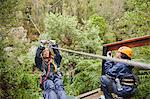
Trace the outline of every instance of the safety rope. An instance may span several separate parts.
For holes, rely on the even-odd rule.
[[[150,64],[146,64],[141,62],[139,62],[128,60],[114,58],[110,57],[102,56],[94,54],[88,53],[77,51],[67,49],[54,47],[50,47],[56,49],[58,49],[64,51],[78,54],[92,57],[106,60],[117,62],[122,62],[128,64],[132,66],[141,68],[146,69],[150,69]],[[37,30],[39,33],[40,35],[41,33],[34,22],[33,21],[30,15],[29,16],[29,17],[34,26]]]

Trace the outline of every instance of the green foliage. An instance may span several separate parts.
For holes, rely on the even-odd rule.
[[[16,0],[1,0],[0,3],[1,6],[0,7],[1,11],[0,9],[0,20],[1,18],[0,22],[0,26],[4,26],[8,28],[9,26],[9,28],[13,26],[19,26],[20,24],[18,21],[19,17],[20,19],[19,15],[19,11],[23,9],[23,6],[24,2],[23,1],[25,0],[18,0],[20,1]]]
[[[75,17],[71,18],[73,17],[68,16],[64,16],[57,14],[56,15],[51,13],[51,14],[47,16],[45,20],[46,34],[40,35],[41,39],[54,39],[63,47],[69,48],[73,48],[75,50],[80,50],[89,52],[94,53],[96,53],[101,47],[97,45],[101,45],[102,41],[99,36],[99,32],[97,28],[91,25],[90,24],[92,23],[87,23],[87,25],[83,26],[82,29],[77,29],[77,22]]]
[[[99,16],[95,14],[95,15],[90,16],[89,20],[90,22],[93,26],[98,28],[99,30],[99,36],[103,41],[103,43],[107,43],[114,42],[114,38],[115,38],[114,34],[111,30],[110,27],[106,21],[104,17],[100,16]]]
[[[38,92],[40,89],[38,83],[39,79],[38,75],[33,75],[32,70],[33,65],[34,61],[34,57],[33,50],[32,52],[31,50],[29,54],[26,54],[29,52],[30,45],[28,42],[24,41],[21,40],[12,36],[12,37],[7,36],[7,38],[3,37],[2,44],[2,45],[5,50],[3,48],[1,53],[1,55],[2,55],[0,59],[1,60],[0,67],[1,74],[0,75],[1,80],[0,81],[0,86],[2,86],[0,89],[0,94],[1,98],[14,98],[21,99],[22,97],[26,98],[30,98],[34,97],[35,99],[39,97],[39,93]],[[13,49],[9,51],[5,48],[11,48]],[[34,52],[35,54],[35,49]]]
[[[106,22],[104,18],[96,15],[94,15],[90,17],[90,20],[93,22],[91,22],[95,27],[98,26],[100,33],[99,35],[102,37],[102,35],[103,37],[106,30]]]
[[[126,3],[126,8],[124,8],[128,11],[124,12],[124,15],[122,16],[117,24],[117,30],[119,34],[116,34],[119,36],[117,37],[122,39],[136,37],[140,36],[147,35],[149,34],[149,24],[148,19],[149,21],[149,16],[148,16],[150,13],[149,14],[150,5],[149,7],[150,2],[147,0],[127,0]],[[121,36],[118,35],[121,34]]]
[[[78,30],[76,28],[77,24],[77,20],[76,22],[75,18],[70,18],[72,17],[66,16],[64,17],[58,14],[57,15],[50,13],[52,14],[47,15],[46,19],[45,20],[45,26],[46,30],[45,28],[47,34],[44,34],[42,35],[46,35],[44,39],[51,39],[51,38],[56,40],[59,44],[60,42],[62,43],[63,41],[64,45],[70,46],[70,45],[75,43],[75,39],[79,34],[78,35]],[[42,38],[43,40],[43,36],[41,36]]]
[[[99,60],[94,60],[90,59],[88,60],[84,60],[79,62],[76,66],[77,68],[75,72],[77,72],[73,79],[73,83],[71,84],[75,87],[73,87],[74,93],[74,95],[78,95],[85,92],[90,91],[99,87],[99,76],[101,72],[100,66],[101,68]]]
[[[0,9],[1,7],[0,14],[1,12],[0,19],[0,38],[1,42],[0,46],[1,50],[0,65],[0,79],[1,77],[0,84],[1,88],[0,89],[0,97],[3,98],[17,98],[19,99],[23,97],[30,97],[37,96],[39,95],[34,95],[33,92],[38,92],[39,88],[38,88],[36,80],[32,80],[32,78],[37,78],[37,76],[33,77],[30,69],[32,66],[34,61],[29,61],[31,60],[26,61],[27,59],[26,54],[28,51],[29,43],[25,41],[23,41],[15,37],[14,36],[12,33],[10,33],[11,28],[19,26],[22,24],[22,20],[20,14],[22,10],[24,7],[24,0],[1,0],[0,3],[1,4]]]

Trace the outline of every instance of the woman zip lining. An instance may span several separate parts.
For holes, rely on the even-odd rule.
[[[60,67],[60,65],[62,58],[58,49],[53,49],[54,56],[53,56],[51,51],[50,50],[51,45],[53,47],[57,47],[59,46],[52,41],[42,40],[41,39],[41,44],[37,49],[35,59],[36,66],[42,71],[42,74],[40,78],[40,87],[44,90],[44,94],[43,95],[44,99],[67,99],[67,98],[64,88],[62,78],[62,76],[58,68]],[[45,48],[46,43],[47,44],[49,44],[49,48]]]

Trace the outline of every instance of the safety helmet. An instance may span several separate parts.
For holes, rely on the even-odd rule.
[[[118,51],[119,52],[123,53],[129,57],[130,58],[131,58],[133,54],[132,49],[126,46],[123,46],[119,48]]]

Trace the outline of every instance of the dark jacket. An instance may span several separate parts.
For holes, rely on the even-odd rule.
[[[115,63],[110,61],[106,61],[104,65],[105,70],[106,74],[106,76],[109,75],[107,76],[113,78],[111,79],[119,78],[121,83],[122,83],[122,80],[127,79],[132,79],[134,80],[133,84],[134,82],[135,84],[135,79],[132,72],[133,66],[127,65],[129,64],[121,63],[122,62]],[[125,96],[131,95],[135,93],[136,91],[136,86],[134,85],[129,86],[125,84],[122,84],[122,89],[124,89],[120,91],[114,90],[117,95],[122,97]],[[115,86],[114,89],[116,88]]]
[[[46,47],[39,46],[36,51],[35,62],[35,63],[38,69],[39,68],[42,72],[43,70],[43,66],[41,54],[42,52],[45,48]],[[57,68],[59,68],[61,63],[62,57],[60,54],[59,50],[57,49],[53,49],[54,55],[55,53],[54,60],[54,61],[57,66]],[[53,64],[51,64],[50,67],[51,67],[50,70],[53,70]],[[58,45],[51,45],[54,47],[58,47]]]
[[[132,74],[132,69],[133,67],[127,64],[123,63],[120,62],[116,63],[110,61],[106,61],[104,65],[105,70],[106,74],[107,74],[112,77],[119,78],[123,78],[128,75]]]

